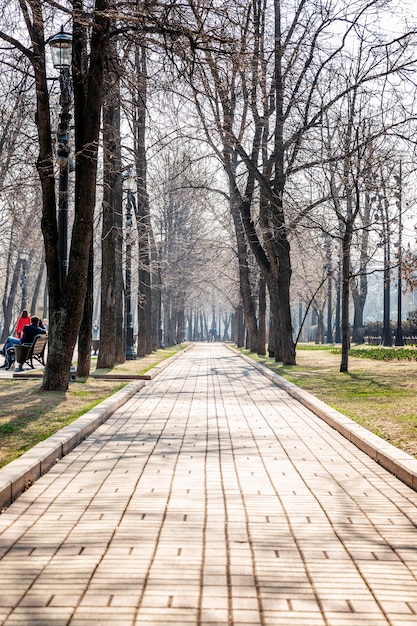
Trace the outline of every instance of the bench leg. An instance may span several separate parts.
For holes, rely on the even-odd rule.
[[[10,369],[15,361],[15,349],[13,348],[9,348],[5,357],[7,361],[7,365],[5,369],[8,370]]]

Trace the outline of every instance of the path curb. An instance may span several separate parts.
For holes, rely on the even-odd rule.
[[[193,347],[192,345],[188,345],[180,351],[171,356],[170,356],[159,363],[151,367],[147,373],[142,375],[114,374],[96,374],[92,373],[91,376],[98,380],[102,379],[113,380],[143,380],[147,381],[152,380],[156,376],[170,364],[174,360],[178,358],[188,350]]]
[[[241,353],[230,345],[225,344],[232,351],[258,370],[276,385],[283,389],[292,397],[297,400],[341,434],[358,448],[399,479],[413,489],[417,491],[417,459],[387,442],[320,400],[310,393],[299,388],[260,363]]]
[[[145,385],[145,381],[134,381],[115,393],[73,422],[60,430],[45,440],[36,445],[17,459],[11,462],[0,470],[0,510],[10,505],[17,497],[50,469],[60,459],[71,451],[84,439],[103,423],[119,408]]]
[[[193,347],[190,345],[154,366],[144,380],[134,380],[73,422],[38,444],[0,470],[0,512],[14,501],[17,497],[50,469],[59,460],[66,455],[110,417],[120,407],[145,386],[145,380],[150,380],[186,351]]]

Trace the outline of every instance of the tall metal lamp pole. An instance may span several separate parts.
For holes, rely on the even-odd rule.
[[[398,185],[398,190],[396,194],[397,198],[397,202],[399,219],[399,228],[398,251],[398,279],[397,308],[397,324],[395,342],[395,346],[404,346],[404,340],[402,328],[402,164],[400,161],[400,166],[399,175],[395,178]]]
[[[58,228],[58,245],[60,269],[60,280],[61,290],[65,286],[68,267],[68,182],[70,149],[69,144],[69,135],[71,115],[70,111],[72,103],[72,84],[70,71],[72,55],[72,36],[64,32],[61,26],[61,31],[49,40],[54,67],[60,71],[60,100],[61,110],[57,133],[57,147],[56,154],[59,167]]]

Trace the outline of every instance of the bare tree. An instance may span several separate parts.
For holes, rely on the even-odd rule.
[[[138,305],[137,309],[138,315],[138,356],[144,356],[152,352],[152,296],[151,243],[153,236],[150,215],[149,199],[147,189],[147,182],[146,133],[146,126],[145,122],[147,102],[147,51],[143,43],[136,43],[134,52],[135,84],[133,98],[133,112],[134,154],[137,182],[136,220],[138,231]]]
[[[338,111],[347,98],[354,107],[357,93],[365,94],[368,85],[369,94],[387,91],[390,75],[402,76],[413,66],[414,58],[408,43],[411,35],[381,45],[376,27],[373,34],[362,25],[369,15],[377,22],[377,12],[385,3],[365,2],[359,7],[334,2],[320,7],[306,0],[292,9],[279,0],[273,2],[273,15],[266,3],[253,2],[248,9],[234,6],[229,13],[223,11],[216,30],[201,8],[191,5],[201,36],[195,38],[189,81],[193,84],[195,98],[207,130],[216,129],[219,139],[218,157],[223,159],[230,180],[241,199],[239,207],[248,241],[268,284],[275,335],[276,357],[289,364],[295,363],[290,304],[291,263],[290,246],[296,224],[330,198],[329,190],[309,204],[299,191],[305,184],[307,172],[316,170],[322,159],[319,144],[320,129],[324,116],[334,110]],[[348,205],[343,236],[344,290],[343,308],[345,325],[343,360],[348,346],[349,258],[353,226],[359,206],[356,200],[357,189],[347,183]],[[352,179],[350,157],[363,149],[354,134],[347,128],[345,154],[337,157],[344,165],[344,179]],[[232,170],[230,157],[236,152],[241,159],[239,183]],[[353,70],[349,80],[342,84],[336,79],[352,64]],[[257,184],[262,200],[256,213],[253,200]],[[343,114],[349,117],[350,111],[346,108]],[[382,126],[389,119],[386,114]]]
[[[21,0],[20,5],[21,12],[27,31],[26,44],[4,31],[0,31],[0,38],[21,52],[31,62],[36,88],[36,119],[39,147],[37,166],[42,189],[42,223],[48,279],[50,330],[48,361],[44,373],[43,390],[64,390],[68,387],[70,367],[83,313],[86,290],[95,203],[97,156],[103,83],[103,60],[106,54],[107,36],[109,29],[109,0],[96,0],[94,6],[89,8],[88,14],[81,0],[74,0],[71,14],[73,29],[72,77],[74,92],[74,112],[76,173],[74,199],[75,207],[67,279],[63,286],[59,269],[55,182],[49,92],[47,84],[47,74],[45,20],[46,5],[40,0]]]

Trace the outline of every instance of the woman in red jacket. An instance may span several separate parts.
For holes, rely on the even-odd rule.
[[[25,325],[30,324],[30,317],[27,310],[25,309],[24,308],[16,324],[15,330],[14,337],[21,339],[23,333],[23,329]]]

